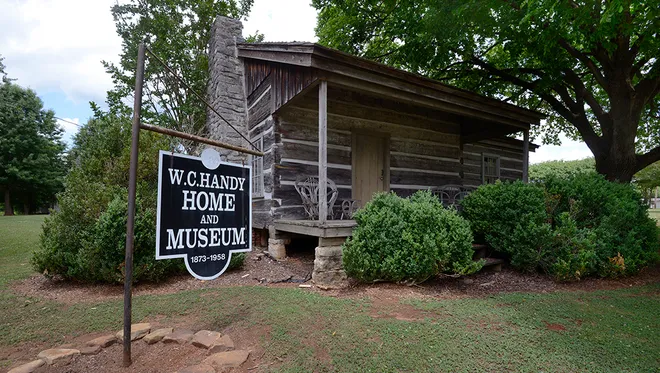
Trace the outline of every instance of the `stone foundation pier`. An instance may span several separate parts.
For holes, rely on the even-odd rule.
[[[347,275],[343,268],[342,255],[342,249],[341,245],[345,242],[346,237],[338,237],[326,238],[320,237],[315,252],[314,269],[312,273],[312,279],[315,284],[322,288],[339,288],[347,285]]]

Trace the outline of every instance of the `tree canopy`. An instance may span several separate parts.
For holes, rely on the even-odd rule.
[[[0,85],[0,189],[4,194],[5,215],[13,215],[12,202],[23,203],[24,211],[28,213],[38,207],[46,206],[53,202],[56,194],[62,187],[62,179],[65,173],[65,165],[63,154],[65,147],[61,140],[61,130],[57,124],[52,111],[43,109],[43,104],[34,91],[23,88],[5,78]]]
[[[550,117],[536,134],[543,133],[545,143],[558,143],[558,133],[564,132],[574,139],[581,138],[594,153],[597,170],[611,180],[630,181],[634,173],[660,159],[660,37],[660,0],[531,0],[523,1],[471,0],[422,1],[402,0],[313,0],[313,5],[320,11],[316,30],[320,42],[335,48],[546,113]]]
[[[132,105],[138,45],[143,41],[197,92],[204,93],[208,82],[208,44],[212,25],[217,16],[222,15],[239,18],[247,15],[254,0],[132,0],[127,3],[113,6],[111,10],[116,26],[116,31],[122,39],[122,50],[118,64],[103,61],[107,72],[112,76],[115,85],[114,89],[108,92],[108,100],[111,108],[117,108],[126,104],[127,99]],[[206,117],[206,108],[202,103],[182,86],[153,59],[147,58],[145,70],[145,80],[142,115],[145,121],[162,126],[176,129],[189,133],[202,135],[205,129]],[[185,143],[186,150],[190,151],[196,145]]]
[[[545,180],[549,177],[557,177],[565,179],[576,176],[580,174],[591,173],[595,173],[595,162],[594,158],[585,158],[585,159],[566,161],[560,160],[548,161],[530,165],[529,170],[529,179],[533,181],[541,181]]]

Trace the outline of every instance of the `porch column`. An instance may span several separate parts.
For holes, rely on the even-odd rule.
[[[326,222],[328,214],[327,207],[327,81],[321,80],[319,87],[319,103],[318,107],[319,129],[318,131],[319,143],[318,147],[319,151],[318,167],[319,187],[319,222],[322,224]]]
[[[529,156],[529,130],[524,130],[523,132],[524,136],[523,149],[523,182],[527,183],[528,182],[528,178]]]

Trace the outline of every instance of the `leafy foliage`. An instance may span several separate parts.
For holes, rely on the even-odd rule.
[[[355,216],[357,227],[353,232],[353,236],[344,245],[343,257],[344,265],[348,275],[365,282],[386,281],[417,283],[422,282],[440,273],[470,274],[479,270],[483,264],[472,260],[472,235],[468,223],[453,210],[444,209],[438,199],[426,191],[419,192],[407,199],[399,197],[392,193],[376,195],[365,207],[357,212]]]
[[[484,185],[464,199],[462,204],[465,217],[469,220],[477,235],[498,251],[510,256],[512,265],[524,271],[540,269],[552,274],[559,280],[577,280],[583,277],[596,275],[606,277],[632,274],[659,261],[660,233],[653,219],[648,216],[647,207],[638,191],[632,185],[609,182],[596,173],[583,173],[565,178],[551,177],[536,185],[527,185],[520,182]]]
[[[127,173],[130,157],[130,134],[131,122],[128,113],[121,115],[106,114],[97,110],[96,116],[80,129],[74,140],[74,146],[70,153],[73,165],[65,180],[66,190],[58,195],[59,210],[55,211],[46,219],[39,249],[33,254],[32,263],[35,269],[50,276],[57,275],[70,279],[87,282],[123,282],[123,268],[127,207]],[[141,136],[140,142],[136,207],[134,266],[134,281],[156,281],[164,279],[168,275],[182,270],[182,263],[178,261],[156,261],[153,252],[155,245],[155,214],[157,185],[158,151],[168,145],[167,141],[159,135],[144,132]]]
[[[132,0],[126,3],[113,5],[112,12],[118,34],[122,39],[122,50],[119,64],[103,61],[107,72],[112,76],[115,86],[107,95],[111,107],[122,107],[126,98],[132,99],[135,81],[134,74],[139,43],[143,42],[194,89],[204,95],[209,77],[208,68],[208,45],[212,25],[217,16],[223,15],[237,18],[247,15],[254,0],[152,0],[146,1]],[[206,116],[206,108],[202,102],[183,87],[157,62],[152,58],[147,58],[142,115],[145,121],[193,134],[203,135],[205,130]],[[191,153],[197,144],[187,141],[183,146]]]
[[[660,161],[652,164],[640,171],[635,175],[635,183],[640,186],[644,190],[650,190],[660,186]]]
[[[494,184],[483,185],[466,197],[461,204],[464,216],[468,219],[478,241],[486,242],[496,250],[509,255],[513,266],[525,271],[531,271],[535,270],[543,254],[543,247],[551,236],[551,227],[547,222],[547,216],[545,206],[545,194],[542,188],[538,186],[517,181],[512,183],[504,183],[499,181]]]
[[[0,86],[0,189],[5,195],[5,215],[13,215],[12,202],[21,202],[27,211],[50,205],[54,200],[54,196],[62,187],[62,179],[65,173],[65,163],[63,157],[65,146],[61,140],[61,130],[57,125],[52,111],[43,109],[43,104],[34,91],[21,87],[4,78]]]
[[[530,165],[529,168],[529,179],[532,181],[542,181],[548,178],[553,177],[566,178],[578,175],[584,173],[596,173],[594,158],[586,158],[579,160],[566,161],[560,160],[548,161]]]
[[[546,143],[558,143],[561,131],[572,138],[584,140],[594,154],[597,170],[612,180],[630,181],[635,172],[660,159],[660,54],[660,40],[657,36],[660,16],[659,0],[568,1],[540,0],[523,1],[469,0],[433,1],[389,0],[313,0],[312,4],[320,11],[316,31],[320,42],[344,51],[546,113],[550,118],[540,129]]]

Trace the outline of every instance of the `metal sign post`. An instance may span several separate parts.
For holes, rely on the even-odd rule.
[[[141,117],[142,95],[144,80],[145,60],[147,51],[170,73],[228,125],[235,130],[250,144],[249,140],[233,126],[197,92],[196,92],[168,66],[141,42],[138,49],[134,102],[134,113],[132,121],[132,131],[131,154],[129,174],[128,197],[128,209],[125,250],[124,297],[123,337],[123,366],[128,367],[132,364],[131,350],[132,285],[134,240],[135,207],[139,141],[139,133],[141,129],[195,141],[222,148],[258,156],[263,156],[262,152],[249,149],[157,126],[140,123]],[[245,247],[234,246],[236,247],[226,247],[227,253],[224,258],[229,259],[232,252],[248,251]],[[245,240],[251,241],[250,233],[247,229]],[[248,176],[244,182],[251,183],[248,170]],[[211,258],[220,258],[223,253],[217,254]],[[196,256],[201,258],[201,254]]]
[[[123,364],[126,368],[131,365],[131,326],[132,304],[132,283],[133,261],[134,235],[135,206],[139,140],[140,118],[142,102],[142,91],[144,80],[145,57],[146,51],[144,43],[140,43],[138,51],[134,103],[134,112],[132,124],[132,131],[131,154],[129,174],[128,197],[128,209],[127,228],[125,252],[124,298],[123,354]]]

